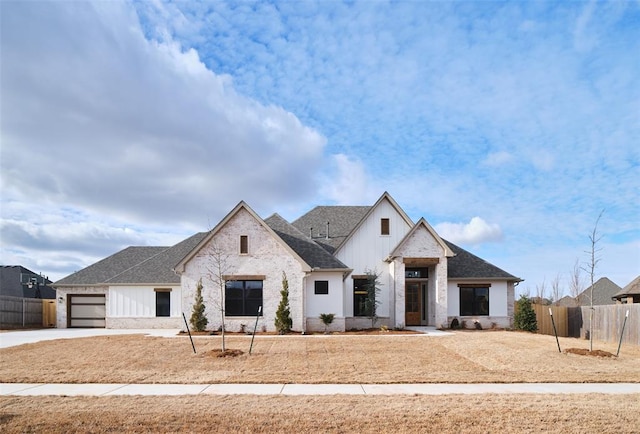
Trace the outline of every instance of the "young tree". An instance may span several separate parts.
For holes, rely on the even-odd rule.
[[[219,298],[214,304],[220,314],[221,324],[222,348],[222,352],[226,352],[225,325],[225,297],[226,281],[223,275],[228,274],[229,266],[229,256],[214,240],[204,254],[207,260],[206,268],[208,276],[207,276],[219,292]]]
[[[380,285],[380,274],[373,270],[364,270],[367,277],[367,282],[366,286],[367,290],[367,296],[365,300],[365,311],[367,316],[371,321],[371,328],[375,328],[375,322],[378,320],[377,309],[380,303],[378,296],[381,290]]]
[[[517,305],[514,317],[514,326],[516,330],[522,330],[532,332],[536,332],[538,328],[536,315],[533,309],[531,301],[528,297],[522,295],[516,303]]]
[[[319,315],[319,316],[325,327],[325,334],[328,334],[328,328],[333,321],[336,314],[330,313],[327,314],[323,313]]]
[[[195,331],[204,331],[208,323],[208,320],[205,314],[205,306],[202,295],[202,281],[201,279],[197,282],[196,289],[195,302],[193,306],[192,313],[190,318],[190,322],[192,326]]]
[[[288,284],[288,280],[285,272],[283,270],[282,277],[282,289],[280,292],[281,296],[281,300],[279,304],[278,308],[276,312],[275,327],[279,334],[285,334],[290,332],[292,327],[292,319],[290,314],[290,310],[288,297],[289,295]]]
[[[604,213],[603,209],[596,220],[592,233],[589,235],[590,245],[590,250],[585,252],[589,255],[589,260],[585,265],[583,269],[589,274],[591,284],[589,298],[590,296],[590,320],[589,329],[590,351],[593,351],[593,323],[594,311],[593,302],[594,298],[593,296],[595,277],[595,270],[600,260],[599,253],[602,249],[597,248],[597,243],[603,238],[597,234],[597,228],[599,221]]]
[[[540,285],[536,285],[536,293],[537,297],[536,302],[538,304],[544,305],[545,303],[546,291],[546,279],[545,277]]]

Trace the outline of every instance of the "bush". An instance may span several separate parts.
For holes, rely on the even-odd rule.
[[[290,332],[292,327],[292,319],[290,314],[290,310],[288,298],[289,293],[288,288],[288,280],[284,271],[283,273],[282,282],[281,299],[280,303],[276,312],[275,325],[276,329],[279,334],[285,334]]]
[[[531,300],[523,294],[516,303],[516,311],[514,317],[514,326],[516,330],[520,330],[532,332],[536,332],[538,328],[536,316],[532,306]]]
[[[203,301],[202,292],[203,285],[201,280],[199,280],[196,286],[195,302],[193,306],[192,314],[190,318],[190,322],[192,326],[195,331],[204,331],[208,323],[208,320],[205,314],[205,306]]]

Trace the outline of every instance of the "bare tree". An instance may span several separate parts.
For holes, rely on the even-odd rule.
[[[222,351],[226,352],[225,329],[225,295],[226,281],[224,276],[228,273],[230,267],[229,262],[229,255],[214,241],[209,246],[204,255],[206,259],[206,264],[205,266],[208,278],[214,285],[214,291],[219,290],[219,297],[217,301],[214,301],[214,305],[220,314],[221,325]]]
[[[543,279],[542,283],[538,285],[536,285],[536,291],[537,303],[542,305],[546,296],[546,281],[547,280]]]
[[[561,297],[562,291],[560,287],[561,278],[561,274],[559,273],[552,279],[551,284],[552,302],[556,304],[557,305],[559,300]]]
[[[581,269],[579,259],[576,259],[571,273],[569,289],[570,289],[570,296],[577,300],[577,298],[583,290],[583,281],[581,273]]]
[[[589,329],[590,351],[593,351],[593,323],[594,311],[593,302],[594,298],[593,296],[595,277],[595,271],[597,266],[600,261],[599,253],[602,249],[597,248],[597,244],[602,238],[597,231],[598,224],[605,210],[602,210],[596,221],[592,232],[589,237],[591,248],[586,252],[589,256],[589,260],[583,268],[589,275],[591,285],[590,288],[590,320]]]

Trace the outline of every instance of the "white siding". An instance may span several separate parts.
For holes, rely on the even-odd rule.
[[[109,288],[109,316],[113,318],[128,317],[143,317],[147,318],[156,316],[156,294],[155,289],[171,289],[170,302],[170,317],[181,317],[182,305],[181,288],[164,286],[160,287],[138,286],[113,286]]]
[[[344,317],[343,292],[343,281],[341,272],[314,272],[306,277],[306,314],[307,318],[316,318],[322,313],[333,313],[337,317]],[[329,282],[329,294],[325,295],[315,295],[315,280],[323,280]]]
[[[341,261],[353,269],[352,275],[364,275],[366,270],[374,270],[380,274],[381,289],[380,296],[381,303],[378,309],[380,317],[393,317],[389,300],[393,300],[393,278],[390,274],[388,264],[384,261],[390,253],[399,243],[411,228],[389,201],[385,199],[376,207],[347,242],[335,255]],[[353,277],[345,279],[344,288],[345,316],[353,316]],[[381,235],[381,218],[389,218],[390,235]]]

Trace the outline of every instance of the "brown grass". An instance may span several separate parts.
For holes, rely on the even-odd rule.
[[[241,356],[220,358],[213,357],[207,352],[220,348],[220,336],[194,337],[198,354],[193,354],[188,337],[156,338],[137,335],[115,336],[49,341],[0,350],[1,371],[0,382],[67,383],[367,383],[425,383],[538,382],[640,382],[640,346],[624,345],[619,358],[586,357],[558,352],[554,337],[516,332],[490,331],[469,331],[443,337],[411,336],[256,336],[252,355],[248,354],[250,336],[232,336],[227,339],[227,348],[245,351]],[[587,348],[588,341],[561,337],[561,347]],[[599,349],[615,352],[616,344],[596,343]]]
[[[470,396],[446,395],[442,396],[324,396],[298,397],[274,396],[90,397],[0,397],[0,425],[4,433],[40,432],[53,433],[91,432],[96,433],[131,432],[139,433],[156,432],[239,432],[248,433],[271,432],[317,432],[338,433],[351,432],[372,433],[387,432],[402,433],[425,432],[458,433],[507,433],[511,432],[580,433],[588,432],[609,433],[633,433],[640,427],[640,404],[636,395],[476,395]]]

